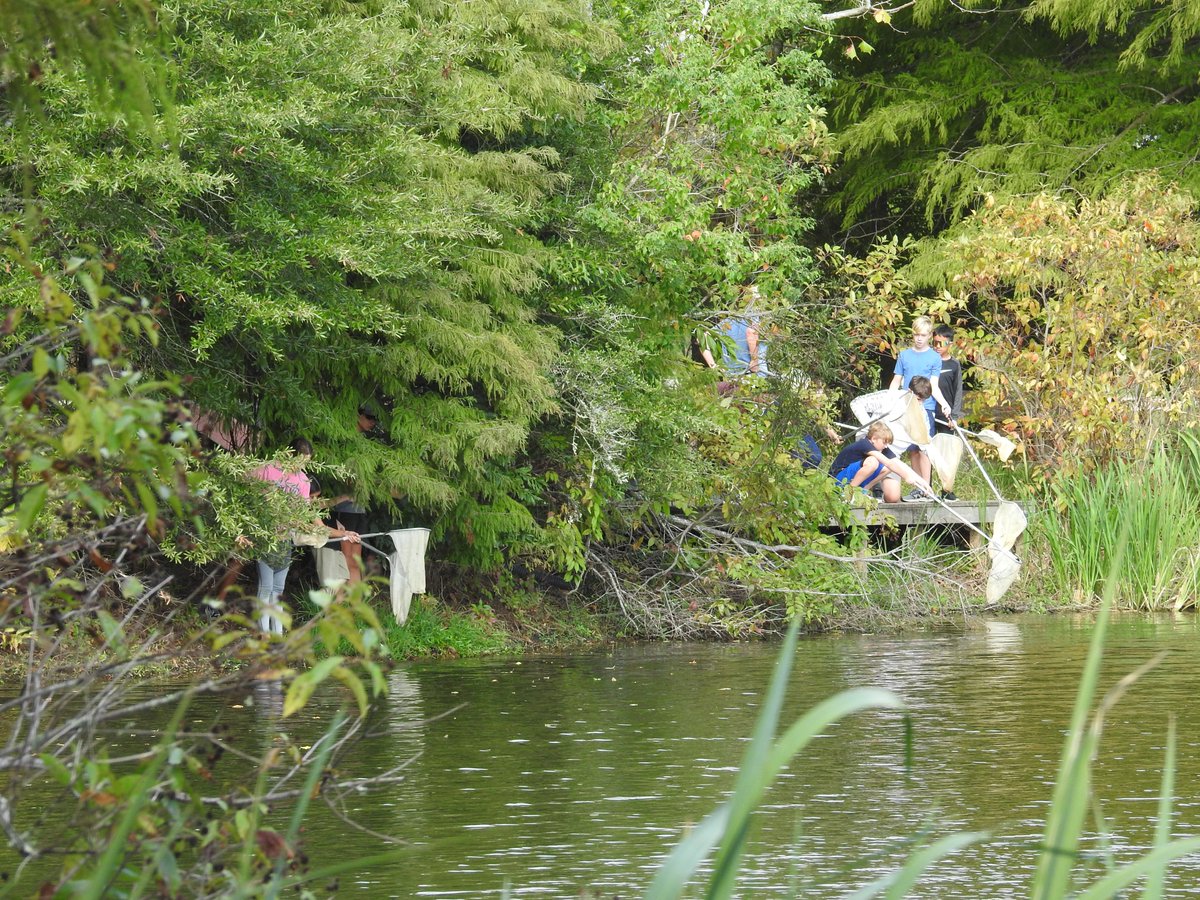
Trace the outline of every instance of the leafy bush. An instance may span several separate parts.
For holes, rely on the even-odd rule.
[[[342,683],[361,716],[385,687],[379,658],[382,627],[360,591],[338,599],[317,593],[318,615],[281,638],[262,634],[251,615],[235,610],[210,625],[196,615],[196,598],[172,595],[174,578],[159,553],[160,540],[192,527],[195,477],[188,470],[196,443],[172,380],[152,381],[133,365],[131,348],[157,340],[157,322],[145,304],[122,296],[106,283],[107,268],[93,259],[72,259],[58,273],[31,265],[18,247],[8,247],[10,268],[32,283],[35,302],[10,309],[0,340],[0,453],[7,481],[1,505],[4,551],[0,558],[0,628],[24,659],[16,695],[0,703],[9,734],[1,760],[0,824],[19,853],[62,861],[45,890],[100,897],[114,892],[237,892],[265,882],[303,884],[296,847],[299,817],[282,833],[265,824],[265,795],[304,774],[311,786],[342,753],[361,721],[338,719],[317,751],[280,745],[264,757],[256,786],[214,789],[210,769],[231,745],[218,730],[197,719],[179,727],[191,698],[203,693],[249,690],[253,683],[270,683],[279,694],[279,714],[287,718],[303,708],[315,690],[330,680]],[[150,709],[176,706],[166,732],[147,738],[145,753],[110,761],[104,743],[111,722],[142,718]],[[203,674],[148,702],[138,689],[142,674],[178,656],[194,656]],[[49,825],[24,799],[30,783],[56,780],[70,820]],[[317,658],[316,639],[329,648],[345,643],[349,654]]]
[[[1045,195],[1023,199],[992,198],[964,222],[923,245],[887,243],[860,262],[831,254],[847,279],[847,319],[857,323],[856,339],[862,353],[894,350],[901,318],[920,312],[956,326],[961,352],[973,362],[974,406],[1021,436],[1037,473],[1086,470],[1118,457],[1138,458],[1165,432],[1200,420],[1200,359],[1193,323],[1200,322],[1200,265],[1196,263],[1200,236],[1193,196],[1155,179],[1139,179],[1113,189],[1107,197],[1092,201]]]

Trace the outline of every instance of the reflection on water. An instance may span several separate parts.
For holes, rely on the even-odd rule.
[[[370,721],[369,734],[341,769],[354,775],[382,772],[411,759],[406,780],[383,793],[354,797],[346,811],[374,832],[397,835],[411,845],[404,859],[341,879],[341,891],[375,897],[500,897],[507,883],[515,897],[637,896],[684,829],[714,808],[731,787],[775,659],[776,646],[754,644],[711,646],[633,646],[606,653],[519,661],[466,661],[409,665],[391,675],[389,699]],[[1026,894],[1075,686],[1090,636],[1089,618],[1058,617],[989,622],[964,632],[899,636],[831,636],[801,640],[793,673],[785,720],[841,689],[865,684],[890,688],[907,701],[915,722],[916,764],[905,769],[901,720],[896,714],[869,714],[835,726],[769,791],[742,874],[743,897],[839,897],[900,865],[915,840],[962,830],[989,830],[992,839],[934,866],[916,897],[1000,897]],[[1178,834],[1195,833],[1200,809],[1200,733],[1193,701],[1200,683],[1194,618],[1129,618],[1113,623],[1104,673],[1107,686],[1164,648],[1178,651],[1134,689],[1109,717],[1095,776],[1118,858],[1128,858],[1151,843],[1167,716],[1178,715]],[[305,830],[313,866],[378,851],[382,844],[325,813]],[[229,710],[254,722],[261,741],[280,728],[318,732],[333,708],[311,705],[297,722],[277,719],[283,698],[263,688],[250,700],[257,711]],[[1168,883],[1168,894],[1190,894],[1200,882],[1200,864],[1184,862]]]
[[[606,654],[532,660],[420,664],[405,669],[382,716],[386,725],[360,749],[360,763],[382,769],[404,754],[420,754],[409,780],[385,798],[362,798],[356,813],[374,830],[398,834],[414,845],[406,862],[363,873],[356,885],[371,896],[496,897],[507,883],[515,896],[636,896],[684,828],[711,810],[730,789],[773,664],[776,648],[770,645],[625,647]],[[789,718],[840,689],[863,685],[887,686],[908,701],[916,728],[916,766],[905,770],[899,716],[874,713],[834,727],[770,790],[743,873],[743,897],[843,896],[901,863],[916,837],[983,828],[994,836],[985,846],[960,853],[931,870],[917,896],[999,896],[1024,894],[1036,863],[1036,847],[1090,630],[1089,618],[994,621],[960,634],[813,637],[800,643],[786,714]],[[1097,769],[1097,787],[1116,836],[1115,853],[1128,855],[1150,843],[1167,713],[1180,716],[1179,834],[1194,831],[1200,792],[1193,792],[1200,761],[1191,699],[1200,683],[1195,621],[1128,618],[1114,624],[1105,671],[1108,685],[1164,647],[1179,650],[1124,701],[1109,721]],[[1184,864],[1168,888],[1190,893],[1200,873]],[[427,719],[460,703],[468,706],[443,720]]]

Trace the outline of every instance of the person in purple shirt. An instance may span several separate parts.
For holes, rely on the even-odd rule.
[[[947,421],[951,419],[951,408],[942,394],[938,383],[942,365],[942,358],[930,345],[933,329],[933,322],[926,315],[915,318],[912,325],[912,347],[901,351],[889,389],[907,388],[912,378],[917,375],[929,378],[932,386],[932,395],[924,402],[930,435],[935,433],[935,410],[940,410]],[[927,484],[930,480],[933,466],[927,455],[915,444],[909,448],[910,465]],[[903,499],[907,501],[933,500],[931,496],[919,489],[915,489]]]

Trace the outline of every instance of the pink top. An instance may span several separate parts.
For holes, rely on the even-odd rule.
[[[309,499],[311,491],[311,480],[303,471],[287,472],[273,464],[268,464],[250,473],[255,477],[279,485],[283,490],[297,495],[305,499]]]

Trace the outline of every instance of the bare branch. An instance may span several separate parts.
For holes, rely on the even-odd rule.
[[[822,21],[835,21],[850,18],[856,18],[881,12],[890,16],[915,5],[915,0],[896,6],[889,7],[878,4],[864,3],[855,7],[821,14]]]

